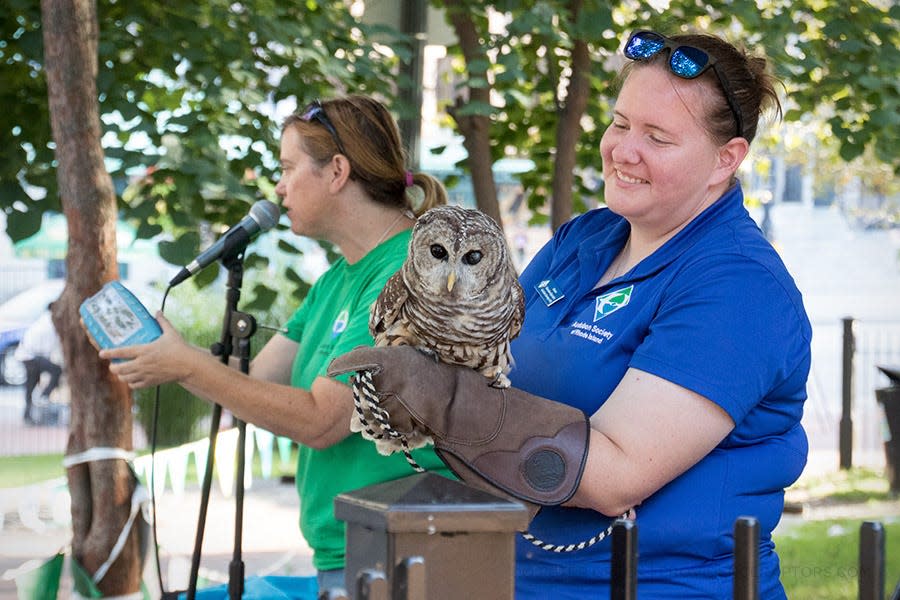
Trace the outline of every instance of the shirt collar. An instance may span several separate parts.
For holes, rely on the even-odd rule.
[[[743,204],[743,193],[739,181],[731,187],[719,198],[652,254],[640,262],[621,283],[647,277],[662,269],[693,246],[709,228],[712,222],[716,227],[747,214]],[[602,230],[586,238],[580,245],[578,254],[581,261],[588,260],[596,261],[604,253],[613,249],[617,252],[624,244],[630,231],[630,224],[622,217],[611,213],[611,222]],[[593,284],[598,276],[596,272],[589,269],[581,269],[582,284],[593,278]]]

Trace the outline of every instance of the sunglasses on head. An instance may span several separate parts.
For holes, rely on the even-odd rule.
[[[668,67],[673,74],[684,79],[695,79],[711,68],[719,81],[730,109],[735,119],[737,137],[743,137],[743,121],[740,108],[725,78],[716,66],[716,59],[703,50],[689,45],[681,45],[667,37],[655,32],[646,30],[640,30],[631,34],[625,46],[624,53],[626,58],[636,61],[647,61],[665,49],[669,51]]]
[[[340,153],[347,156],[336,130],[334,126],[328,117],[320,101],[317,99],[308,105],[300,114],[299,118],[305,122],[317,122],[323,126],[329,133],[332,137]]]

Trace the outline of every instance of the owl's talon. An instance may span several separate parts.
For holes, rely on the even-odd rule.
[[[507,388],[511,386],[511,382],[506,375],[502,372],[498,372],[496,376],[492,380],[489,385],[494,388],[503,389]]]
[[[411,234],[408,256],[399,270],[388,279],[371,310],[369,328],[376,347],[412,346],[433,360],[435,364],[451,364],[476,369],[493,388],[508,388],[511,384],[507,376],[511,359],[509,341],[518,335],[524,318],[524,295],[503,234],[495,221],[480,211],[450,205],[432,208],[418,219]],[[386,433],[378,445],[380,453],[388,453],[402,449],[391,430],[388,417],[374,410],[381,402],[371,381],[381,368],[373,365],[368,375],[365,419],[372,419],[371,426]],[[433,442],[431,438],[418,428],[403,434],[410,450]],[[478,331],[460,339],[459,331],[468,331],[477,326]]]
[[[440,358],[438,354],[434,349],[421,346],[417,346],[417,350],[418,350],[435,361],[436,363],[440,362]]]

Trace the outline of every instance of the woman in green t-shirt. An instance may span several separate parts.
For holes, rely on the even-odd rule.
[[[380,456],[373,445],[348,429],[354,400],[347,384],[325,376],[330,361],[359,345],[374,343],[368,331],[369,310],[388,278],[399,269],[406,256],[410,232],[417,215],[446,202],[446,192],[440,182],[427,174],[407,172],[397,123],[382,104],[367,96],[352,96],[313,103],[288,117],[283,126],[280,155],[282,176],[275,189],[295,234],[333,243],[343,254],[320,278],[287,324],[285,334],[273,336],[252,362],[249,376],[226,366],[208,352],[188,344],[161,314],[157,315],[164,334],[151,344],[102,351],[101,358],[130,360],[110,364],[110,370],[134,389],[172,382],[232,412],[238,418],[300,443],[297,477],[302,534],[314,552],[313,562],[319,573],[320,590],[344,586],[344,526],[333,517],[333,498],[339,493],[413,474],[403,455]],[[416,453],[415,459],[426,469],[445,469],[430,449]],[[424,192],[422,204],[412,207],[413,186]]]

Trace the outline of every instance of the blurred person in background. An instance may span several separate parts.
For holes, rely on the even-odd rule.
[[[25,405],[23,420],[25,424],[35,424],[39,421],[33,413],[34,403],[33,395],[44,373],[49,373],[49,382],[42,388],[41,397],[45,403],[49,402],[50,396],[59,385],[63,369],[62,351],[59,338],[52,321],[50,305],[47,310],[27,329],[15,352],[15,358],[24,364],[26,375],[26,380],[24,385]]]

